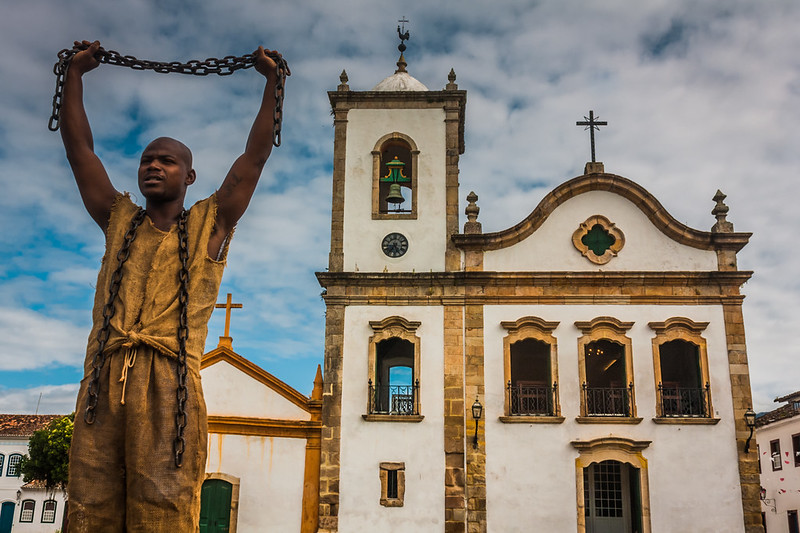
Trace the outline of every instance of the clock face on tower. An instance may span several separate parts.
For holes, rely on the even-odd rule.
[[[399,233],[394,232],[384,236],[382,243],[382,249],[385,255],[394,258],[400,257],[405,254],[408,248],[408,241],[405,236]]]

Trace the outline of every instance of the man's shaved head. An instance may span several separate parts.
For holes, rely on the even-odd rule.
[[[146,151],[151,147],[157,146],[167,148],[169,149],[185,163],[188,169],[192,169],[192,152],[185,144],[173,138],[167,137],[159,137],[149,143],[145,150]]]

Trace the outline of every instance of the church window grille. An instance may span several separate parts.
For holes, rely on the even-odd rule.
[[[57,504],[56,500],[47,500],[43,502],[43,507],[41,521],[43,523],[54,523],[55,519]]]
[[[690,418],[712,418],[713,414],[707,355],[706,340],[700,335],[707,326],[708,322],[696,322],[684,317],[673,317],[663,322],[652,322],[647,325],[657,333],[653,340],[654,376],[657,393],[656,406],[657,418],[665,420],[671,419],[676,420]]]
[[[559,417],[560,413],[558,394],[558,384],[556,338],[551,334],[560,323],[545,321],[538,317],[527,316],[514,321],[505,321],[500,324],[509,332],[504,338],[504,370],[506,394],[505,403],[505,417]],[[515,421],[508,418],[500,417],[503,422]]]
[[[373,151],[372,202],[372,219],[416,219],[418,211],[418,157],[419,153],[413,140],[407,135],[398,132],[394,132],[384,136],[377,142]],[[387,198],[397,198],[398,193],[403,200],[399,202],[387,201]]]
[[[24,500],[21,504],[20,518],[19,521],[28,523],[33,521],[34,514],[35,508],[35,500]]]
[[[373,329],[374,333],[369,342],[367,392],[367,414],[363,417],[369,421],[388,420],[417,422],[421,420],[420,393],[420,339],[415,333],[421,322],[409,321],[402,317],[392,316],[379,321],[371,321],[370,325]]]
[[[782,464],[780,442],[779,440],[772,440],[770,443],[770,452],[772,464],[772,471],[782,470]]]
[[[387,507],[402,507],[404,503],[405,485],[405,462],[382,462],[379,466],[379,472],[381,484],[381,490],[380,505]]]
[[[636,419],[632,361],[632,348],[631,339],[624,334],[632,327],[633,322],[623,322],[611,317],[599,317],[589,322],[575,322],[576,326],[583,332],[583,336],[578,339],[579,369],[581,384],[581,417],[589,420],[608,417]]]
[[[7,477],[20,477],[19,466],[22,458],[22,454],[11,454],[8,458],[8,464],[6,473]]]
[[[4,454],[0,454],[0,476],[2,476],[3,471],[4,461],[5,457]]]

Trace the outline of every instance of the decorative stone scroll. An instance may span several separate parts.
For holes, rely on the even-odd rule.
[[[625,238],[623,232],[618,228],[607,218],[601,215],[593,215],[579,225],[578,229],[572,234],[572,241],[577,250],[591,262],[602,265],[607,263],[618,254],[625,244]]]

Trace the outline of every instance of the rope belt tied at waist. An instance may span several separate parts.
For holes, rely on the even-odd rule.
[[[128,336],[127,340],[122,345],[125,349],[125,355],[119,382],[123,382],[120,404],[125,406],[125,394],[129,369],[133,368],[136,358],[138,345],[142,343],[142,337],[135,331],[131,331]]]

